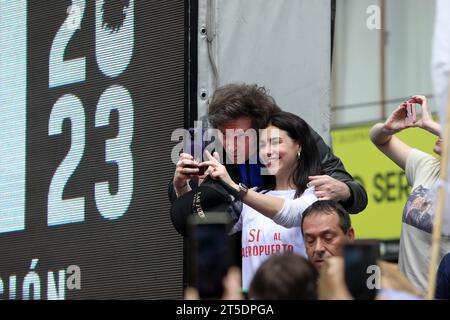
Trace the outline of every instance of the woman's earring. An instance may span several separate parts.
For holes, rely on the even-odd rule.
[[[300,159],[301,155],[301,150],[298,150],[297,155],[298,159]]]

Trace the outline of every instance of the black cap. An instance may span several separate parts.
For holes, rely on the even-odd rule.
[[[232,220],[237,220],[241,211],[237,209],[241,203],[237,205],[235,200],[238,195],[238,192],[233,192],[229,186],[220,181],[214,180],[208,176],[199,187],[186,193],[173,202],[170,211],[172,222],[177,232],[184,236],[187,236],[187,221],[189,216],[193,214],[197,215],[201,218],[205,218],[213,212],[225,212],[229,213]]]

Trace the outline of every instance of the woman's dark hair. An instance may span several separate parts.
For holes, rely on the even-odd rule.
[[[306,189],[309,181],[308,176],[318,175],[321,174],[321,166],[320,155],[309,126],[303,119],[296,115],[291,113],[281,111],[270,116],[265,127],[267,127],[271,125],[286,132],[290,138],[300,145],[302,149],[300,158],[297,162],[296,166],[292,172],[292,178],[297,190],[295,197],[300,196]],[[273,190],[276,186],[276,181],[274,176],[270,175],[263,175],[263,182],[257,191],[266,190]]]
[[[273,255],[263,263],[257,271],[250,285],[249,294],[249,299],[268,300],[317,300],[318,296],[317,291],[318,272],[314,266],[308,260],[303,257],[293,253],[282,253],[284,254]]]

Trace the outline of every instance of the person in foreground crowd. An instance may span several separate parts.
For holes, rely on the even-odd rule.
[[[303,214],[301,226],[305,243],[306,251],[309,259],[320,273],[319,290],[319,299],[342,300],[353,299],[345,283],[344,266],[345,263],[342,257],[342,252],[345,245],[354,241],[355,233],[351,223],[350,216],[340,204],[333,201],[317,201],[310,206]],[[420,293],[399,271],[397,265],[383,261],[378,261],[377,263],[381,271],[381,288],[378,292],[376,299],[397,300],[395,299],[403,300],[420,299]]]
[[[405,171],[408,183],[412,188],[405,205],[402,218],[402,231],[400,240],[399,259],[399,268],[420,292],[426,292],[428,278],[428,271],[432,240],[432,226],[436,189],[440,171],[440,161],[434,157],[411,147],[393,135],[408,128],[415,127],[423,129],[439,137],[440,131],[440,125],[433,121],[426,97],[416,95],[399,105],[384,123],[375,124],[370,131],[370,138],[377,147],[382,152],[401,168]],[[414,119],[408,110],[411,104],[415,109],[415,104],[419,104],[422,109],[422,119]],[[443,236],[441,244],[441,257],[450,251],[450,239]],[[433,150],[440,155],[442,139],[438,139]]]
[[[355,237],[355,233],[351,223],[350,217],[347,211],[338,203],[330,200],[318,201],[314,203],[304,211],[301,223],[301,227],[307,255],[309,259],[318,271],[323,266],[327,258],[334,256],[338,256],[342,255],[342,249],[345,244],[353,241]]]

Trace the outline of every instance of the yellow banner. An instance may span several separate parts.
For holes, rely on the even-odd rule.
[[[342,160],[348,172],[363,184],[368,194],[368,206],[364,211],[351,217],[357,238],[394,239],[400,239],[402,212],[410,191],[403,170],[395,164],[373,145],[369,137],[369,132],[372,125],[365,126],[332,130],[331,134],[334,153]],[[432,150],[437,137],[421,129],[413,128],[401,132],[397,136],[412,147],[437,156]]]

